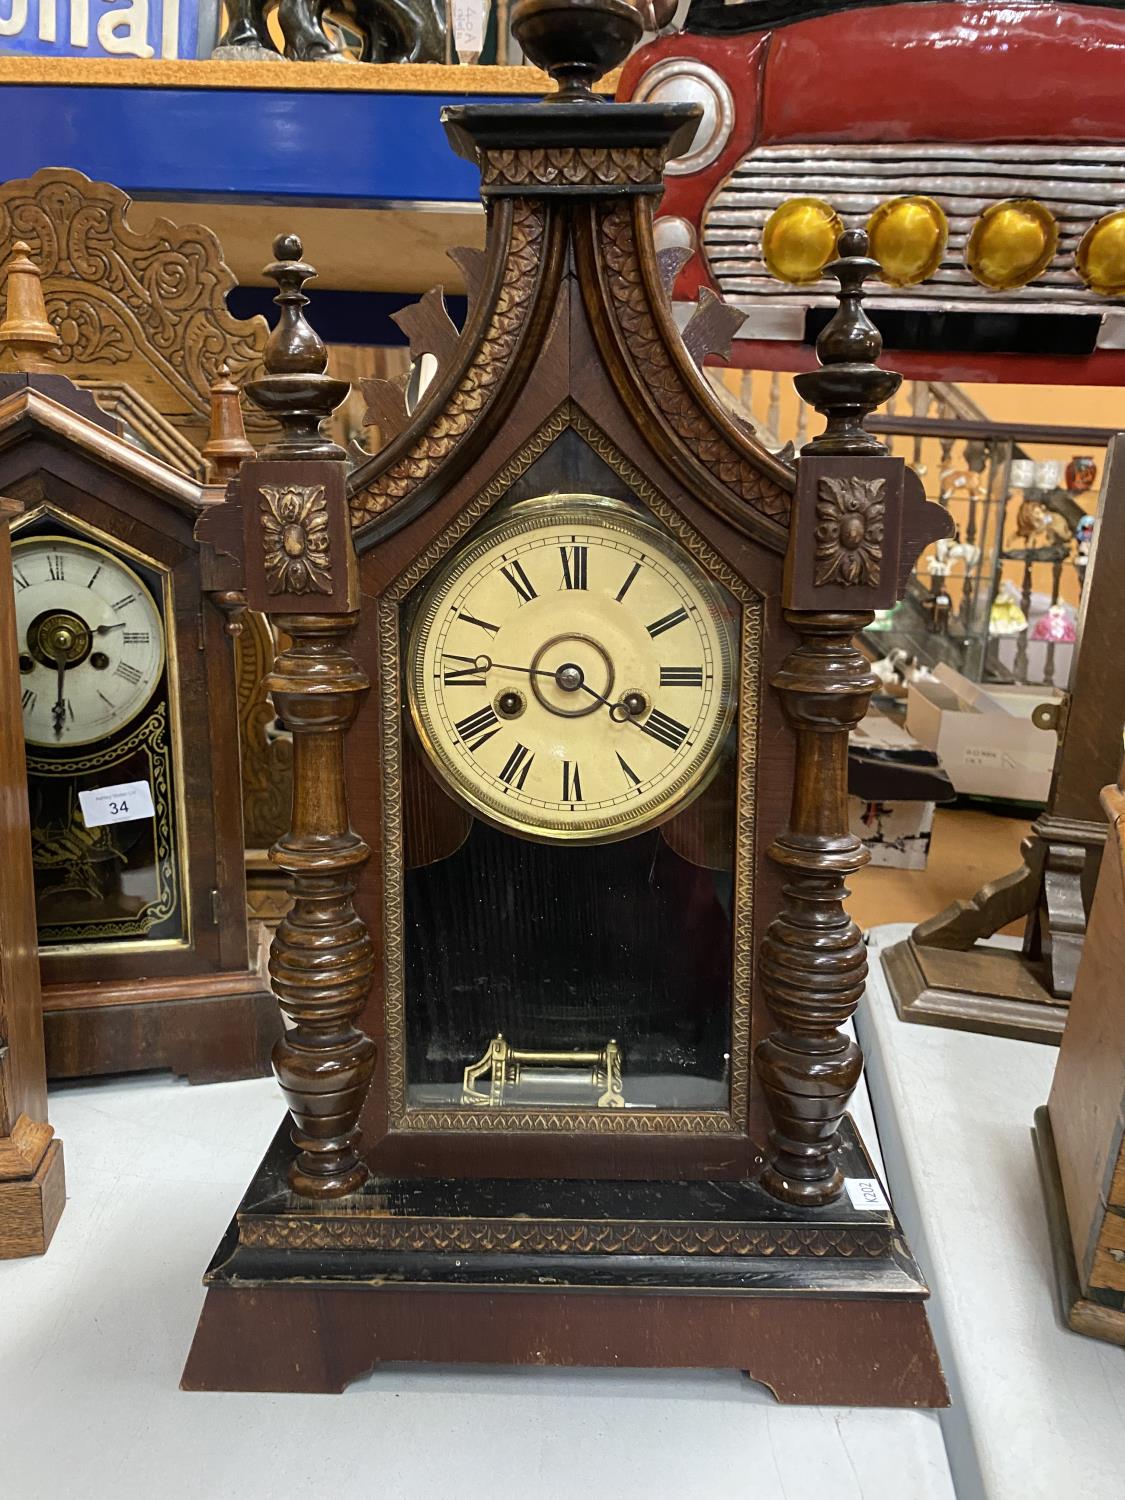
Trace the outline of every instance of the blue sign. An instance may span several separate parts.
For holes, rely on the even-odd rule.
[[[219,0],[0,0],[0,53],[67,57],[208,58],[216,41]]]

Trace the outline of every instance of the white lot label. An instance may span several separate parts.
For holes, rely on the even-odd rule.
[[[154,810],[149,783],[144,780],[81,791],[78,795],[84,822],[88,828],[153,817]]]
[[[857,1210],[884,1211],[888,1209],[889,1205],[883,1192],[881,1185],[877,1179],[849,1179],[845,1179],[845,1185],[852,1207]]]

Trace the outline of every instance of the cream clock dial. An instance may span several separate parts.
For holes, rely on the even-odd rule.
[[[630,836],[670,815],[705,784],[735,711],[734,645],[725,596],[679,545],[631,507],[589,496],[554,496],[521,504],[452,559],[427,590],[409,637],[407,674],[411,712],[421,740],[442,777],[463,800],[492,823],[538,838],[591,843]]]
[[[145,707],[159,683],[164,665],[164,636],[160,613],[147,587],[131,568],[102,548],[67,537],[37,536],[13,543],[13,572],[25,740],[32,745],[63,747],[92,743],[115,733]]]

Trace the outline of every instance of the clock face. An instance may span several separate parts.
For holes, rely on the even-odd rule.
[[[28,744],[63,748],[90,743],[113,735],[146,707],[160,681],[164,665],[164,633],[156,601],[136,573],[113,554],[95,545],[64,536],[37,536],[13,543],[13,570],[24,731]]]
[[[734,652],[729,609],[720,590],[674,540],[632,507],[591,496],[556,496],[523,503],[457,553],[428,589],[409,637],[408,683],[412,716],[426,750],[446,783],[486,820],[530,837],[592,843],[627,837],[669,816],[702,787],[714,766],[735,709]]]

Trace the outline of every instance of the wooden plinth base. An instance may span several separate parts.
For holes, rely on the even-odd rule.
[[[976,948],[965,951],[926,946],[911,937],[883,951],[882,963],[899,1019],[1058,1046],[1066,1019],[1068,1007],[1049,991],[1028,959],[1019,951],[996,948]]]
[[[318,1205],[290,1194],[284,1177],[292,1151],[285,1126],[278,1133],[207,1273],[207,1298],[181,1383],[188,1390],[337,1392],[378,1364],[392,1362],[741,1369],[785,1402],[906,1407],[945,1406],[949,1398],[923,1306],[928,1293],[892,1212],[855,1210],[845,1200],[818,1210],[778,1204],[754,1182],[685,1183],[398,1179],[374,1178],[352,1197]],[[842,1156],[848,1176],[875,1175],[849,1121],[844,1122]]]
[[[1083,1294],[1079,1282],[1049,1112],[1045,1105],[1035,1111],[1032,1135],[1038,1164],[1048,1223],[1059,1308],[1064,1321],[1077,1333],[1125,1346],[1125,1309],[1105,1305]]]
[[[132,986],[101,986],[79,995],[46,985],[43,992],[47,1077],[57,1079],[165,1068],[198,1084],[269,1075],[272,1048],[282,1029],[281,1015],[264,973],[255,968],[244,973],[149,982]]]
[[[40,1255],[46,1251],[62,1213],[66,1196],[62,1142],[51,1139],[34,1174],[26,1179],[0,1181],[0,1260]]]
[[[871,1301],[739,1296],[472,1291],[416,1287],[215,1287],[209,1290],[181,1383],[184,1390],[338,1393],[379,1363],[404,1362],[656,1368],[737,1368],[764,1385],[783,1403],[915,1407],[946,1407],[949,1397],[921,1302],[888,1304]]]

